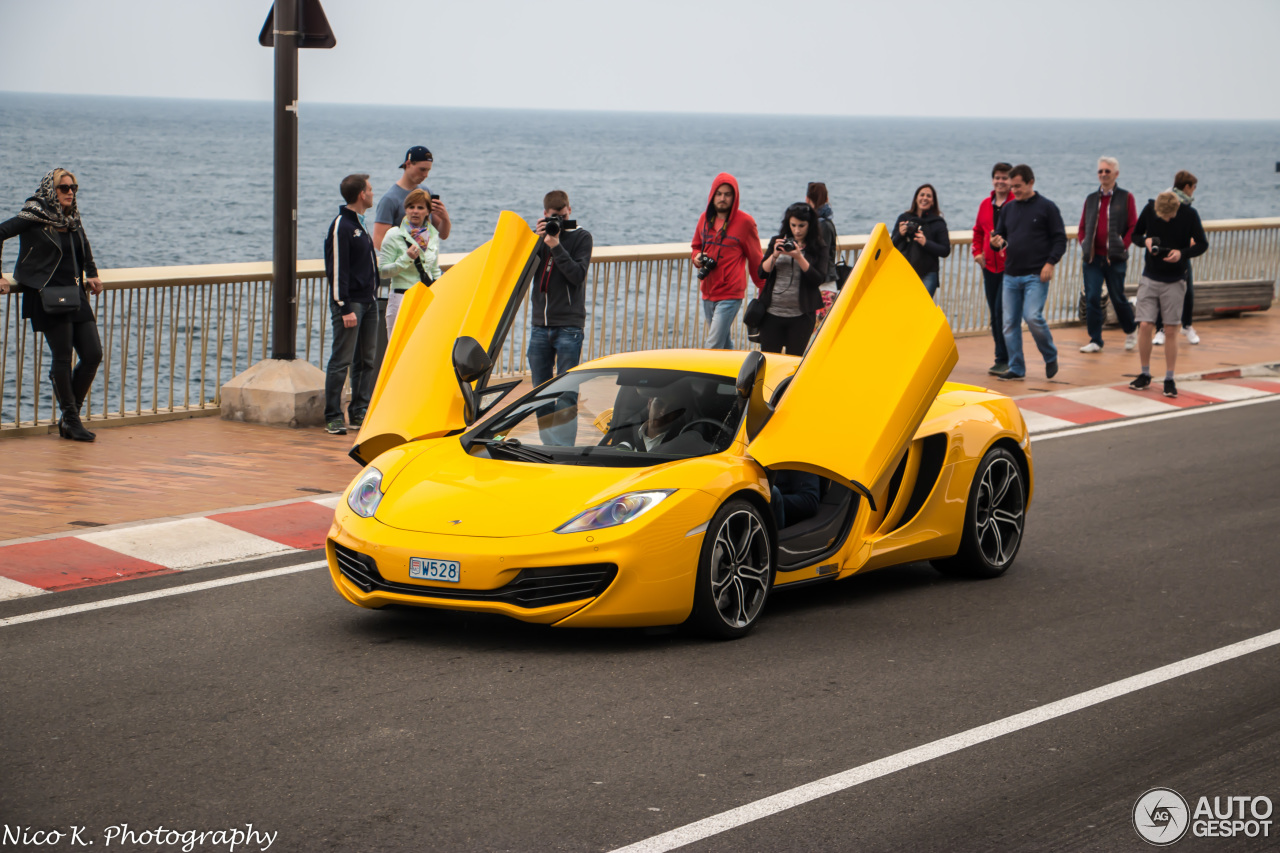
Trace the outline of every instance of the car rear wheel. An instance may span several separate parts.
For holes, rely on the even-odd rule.
[[[945,574],[973,578],[989,578],[1001,576],[1013,562],[1021,542],[1025,518],[1027,485],[1020,464],[1008,449],[997,447],[988,451],[977,468],[971,487],[965,514],[963,535],[959,551],[953,558],[933,561],[934,567]]]
[[[768,528],[759,511],[748,501],[735,499],[727,502],[718,510],[707,528],[700,557],[693,610],[689,622],[701,632],[714,638],[729,639],[741,637],[750,631],[762,613],[774,581],[773,551]]]

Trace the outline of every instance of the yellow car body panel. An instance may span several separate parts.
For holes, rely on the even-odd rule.
[[[885,226],[877,225],[851,274],[803,358],[776,412],[750,444],[749,453],[765,467],[802,470],[833,479],[870,497],[893,472],[902,449],[916,429],[959,357],[946,319],[903,256],[893,248]],[[838,441],[830,430],[814,431],[820,424],[840,424]]]
[[[369,519],[352,511],[345,492],[336,512],[327,552],[333,586],[349,602],[369,609],[395,604],[500,614],[525,621],[567,627],[617,627],[678,624],[690,615],[707,523],[728,499],[746,496],[768,515],[769,467],[807,470],[864,494],[842,536],[820,560],[776,574],[776,587],[957,553],[973,474],[984,454],[999,441],[1014,448],[1026,470],[1030,502],[1031,460],[1026,426],[1013,400],[983,388],[944,382],[957,354],[944,318],[880,225],[804,358],[766,353],[763,367],[767,400],[788,377],[792,378],[762,430],[749,440],[744,416],[731,443],[722,452],[640,467],[558,465],[495,458],[477,445],[468,452],[457,433],[465,428],[462,396],[451,363],[453,340],[467,334],[486,347],[500,347],[510,321],[510,306],[526,284],[536,239],[518,216],[504,213],[493,239],[457,265],[430,289],[414,287],[404,304],[358,445],[382,474],[382,501]],[[509,588],[522,571],[600,565],[616,566],[616,575],[589,596],[529,607],[489,595]],[[578,366],[575,371],[647,368],[736,377],[749,353],[684,349],[617,354]],[[554,531],[586,510],[625,493],[675,490],[648,512],[622,525],[566,534]],[[458,584],[410,578],[410,559],[456,560],[462,566]],[[339,547],[373,560],[382,585],[364,588],[339,566]],[[609,420],[603,410],[582,412],[581,429],[604,430]],[[925,482],[929,453],[934,453],[934,477]],[[895,491],[892,474],[901,465],[903,485]]]
[[[390,448],[416,438],[439,436],[464,428],[464,401],[451,363],[454,342],[466,335],[477,340],[492,356],[500,346],[522,286],[526,286],[531,260],[538,238],[516,213],[503,212],[493,238],[453,266],[429,288],[420,283],[406,292],[354,450],[358,458],[368,461]]]

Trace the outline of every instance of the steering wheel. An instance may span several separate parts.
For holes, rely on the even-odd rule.
[[[711,418],[698,418],[690,422],[680,429],[678,435],[682,435],[693,427],[704,424],[715,427],[719,431],[725,434],[731,441],[733,437],[733,432],[721,421]]]

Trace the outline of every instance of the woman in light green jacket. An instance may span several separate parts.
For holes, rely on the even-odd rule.
[[[437,230],[429,219],[430,199],[420,187],[409,193],[404,202],[406,216],[400,225],[391,228],[385,233],[379,258],[379,269],[382,274],[391,277],[391,288],[386,311],[387,334],[390,339],[404,292],[421,282],[429,287],[441,274],[438,259],[440,238]]]

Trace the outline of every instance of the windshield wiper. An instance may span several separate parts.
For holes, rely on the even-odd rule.
[[[496,449],[518,460],[542,463],[550,463],[555,461],[555,457],[551,454],[525,446],[517,439],[513,438],[501,439],[473,439],[471,445],[480,444],[492,450]]]

